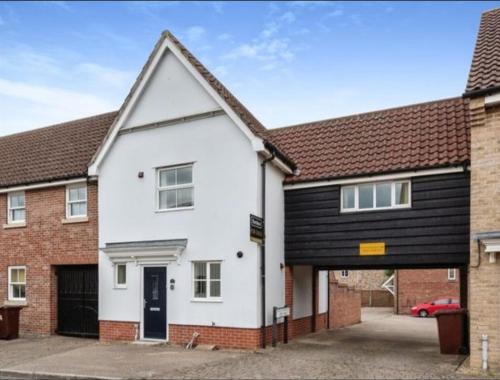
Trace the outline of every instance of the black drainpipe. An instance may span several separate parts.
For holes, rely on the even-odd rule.
[[[276,157],[273,153],[269,158],[264,159],[261,164],[261,216],[263,220],[263,234],[261,246],[261,292],[261,317],[262,321],[261,328],[261,347],[266,349],[266,300],[265,293],[266,293],[265,260],[266,219],[266,164],[271,161]]]

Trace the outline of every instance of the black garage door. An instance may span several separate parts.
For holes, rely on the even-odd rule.
[[[97,265],[76,265],[74,266],[61,266],[57,268],[58,286],[58,326],[57,331],[59,334],[77,336],[98,338],[98,276]]]

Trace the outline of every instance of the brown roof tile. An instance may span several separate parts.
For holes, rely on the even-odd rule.
[[[80,177],[87,175],[87,167],[93,155],[102,141],[117,114],[116,111],[104,114],[72,121],[30,131],[7,136],[0,138],[0,187],[6,187]]]
[[[460,98],[442,100],[309,123],[300,125],[269,130],[270,139],[298,164],[300,175],[287,177],[287,183],[375,174],[462,164],[468,162],[470,157],[469,118],[467,100]]]
[[[474,92],[487,90],[491,88],[495,88],[500,86],[500,8],[483,13],[482,15],[471,67],[465,92],[467,94]]]

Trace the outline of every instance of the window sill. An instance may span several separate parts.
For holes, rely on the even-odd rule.
[[[410,205],[403,205],[405,206],[384,207],[375,208],[357,209],[341,209],[340,212],[341,214],[358,213],[367,212],[388,211],[394,211],[407,209],[411,209],[413,207]]]
[[[28,304],[26,300],[7,300],[2,304],[5,306],[28,306]]]
[[[85,223],[89,221],[89,218],[87,217],[75,217],[73,218],[66,218],[61,220],[61,223],[64,224],[70,224],[81,223]]]
[[[173,212],[179,211],[194,210],[194,206],[190,206],[192,207],[184,207],[168,209],[159,209],[155,210],[156,213],[160,213]]]
[[[193,298],[192,297],[191,302],[196,303],[221,303],[224,301],[221,299],[205,299],[197,298]]]
[[[26,222],[21,222],[23,223],[16,223],[4,224],[3,227],[5,229],[26,228]]]
[[[118,290],[126,290],[127,288],[127,286],[119,286],[115,285],[113,288],[113,289]]]

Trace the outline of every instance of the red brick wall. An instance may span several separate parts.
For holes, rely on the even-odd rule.
[[[231,328],[227,327],[207,326],[183,325],[177,325],[169,324],[169,341],[173,343],[185,345],[191,340],[194,332],[198,332],[200,335],[196,341],[199,344],[213,344],[219,347],[232,348],[247,348],[254,349],[260,347],[260,329]]]
[[[55,331],[57,324],[57,285],[55,273],[55,266],[69,264],[97,264],[98,256],[97,225],[97,184],[93,183],[88,185],[88,222],[71,224],[61,224],[65,216],[65,186],[26,191],[26,227],[11,229],[6,229],[2,226],[7,223],[7,194],[0,194],[0,303],[8,300],[8,266],[20,265],[26,266],[27,274],[26,294],[27,300],[27,305],[21,312],[20,333],[49,334]]]
[[[361,293],[353,288],[347,286],[343,284],[340,284],[335,280],[329,282],[330,290],[330,297],[329,301],[330,313],[330,328],[332,329],[344,327],[356,324],[361,322]]]
[[[99,323],[99,334],[100,340],[105,342],[110,341],[134,341],[138,339],[139,335],[139,324],[136,322],[108,321],[100,320]]]
[[[219,347],[229,348],[258,349],[261,344],[261,332],[260,328],[237,328],[210,326],[180,325],[169,324],[169,341],[175,344],[186,345],[191,339],[195,331],[200,334],[196,341],[197,344],[213,344]],[[288,336],[289,340],[312,331],[311,316],[289,321],[289,327]],[[327,314],[324,313],[317,316],[317,331],[326,328]],[[284,325],[279,323],[277,333],[277,342],[283,342]],[[271,344],[272,340],[272,326],[266,326],[266,344]],[[103,335],[103,331],[101,331],[101,336]]]
[[[396,273],[396,284],[397,300],[396,311],[400,314],[409,314],[411,307],[417,304],[430,301],[447,296],[459,298],[460,292],[459,269],[456,270],[456,280],[448,281],[448,269],[422,269],[420,270],[398,270]]]

